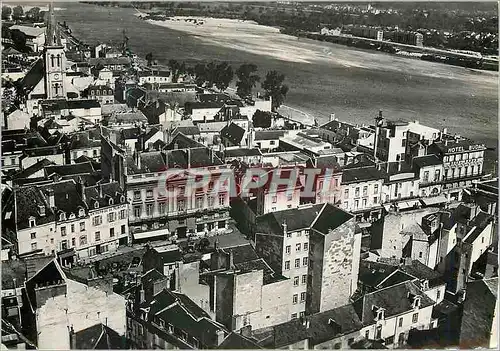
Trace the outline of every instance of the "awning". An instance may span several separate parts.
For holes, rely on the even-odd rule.
[[[391,206],[395,205],[397,206],[399,210],[403,210],[415,207],[416,205],[420,205],[420,204],[419,200],[415,199],[417,200],[409,200],[391,203],[384,204],[383,206],[388,213],[391,207]]]
[[[447,202],[447,198],[443,195],[437,195],[439,196],[424,198],[419,200],[425,205],[428,206],[445,203]]]
[[[168,229],[159,229],[161,230],[149,231],[138,233],[133,234],[134,241],[135,240],[140,240],[145,239],[152,238],[169,235],[170,234]]]

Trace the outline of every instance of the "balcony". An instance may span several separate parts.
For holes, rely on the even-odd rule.
[[[451,178],[453,177],[445,177],[443,176],[441,180],[428,181],[424,181],[422,180],[419,184],[419,188],[427,187],[435,185],[440,185],[450,183],[466,181],[472,180],[479,179],[483,176],[482,172],[481,174],[476,174],[465,176]]]

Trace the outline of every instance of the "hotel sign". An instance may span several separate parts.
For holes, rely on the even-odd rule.
[[[478,144],[476,145],[469,145],[467,149],[467,147],[460,146],[449,148],[448,147],[447,153],[456,153],[463,152],[480,150],[484,150],[485,149],[485,145],[483,144]]]
[[[445,166],[452,167],[460,167],[464,166],[473,165],[482,164],[482,159],[471,159],[467,160],[453,161],[446,164]]]

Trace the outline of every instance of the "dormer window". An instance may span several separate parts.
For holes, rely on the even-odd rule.
[[[426,290],[429,289],[429,281],[427,280],[422,280],[421,283],[422,290]]]
[[[69,219],[75,219],[76,217],[74,213],[71,213],[69,217]]]
[[[29,220],[29,226],[31,227],[35,227],[36,225],[36,221],[34,217],[30,217]]]
[[[122,195],[120,198],[120,202],[123,203],[125,203],[125,199],[126,201],[125,196]]]
[[[100,202],[96,201],[94,203],[94,208],[97,209],[99,208],[99,203]]]
[[[384,320],[385,316],[385,309],[374,305],[373,307],[372,305],[372,311],[374,312],[375,316],[375,320],[377,321]]]
[[[413,308],[416,309],[420,308],[421,303],[421,299],[420,296],[415,296],[413,302]]]
[[[109,205],[113,205],[114,203],[113,199],[111,197],[109,200]]]
[[[60,213],[60,221],[62,221],[66,220],[66,215],[63,211],[63,213]]]
[[[39,207],[39,215],[43,217],[44,215],[45,217],[45,206],[41,205],[37,206]]]
[[[85,216],[85,212],[83,208],[82,208],[80,209],[79,210],[79,217],[81,217]]]

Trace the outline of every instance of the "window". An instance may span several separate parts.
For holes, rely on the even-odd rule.
[[[440,299],[440,290],[437,290],[437,299]]]
[[[481,243],[484,243],[484,237],[481,238]]]
[[[305,302],[306,298],[306,292],[301,292],[300,296],[300,300],[301,302]]]
[[[298,286],[299,284],[299,277],[297,276],[298,277],[294,277],[294,286]]]
[[[308,264],[308,257],[304,257],[303,260],[303,266],[307,266]]]
[[[288,194],[287,197],[287,201],[292,201],[293,198],[293,194]]]
[[[115,220],[115,212],[112,212],[108,213],[108,222],[114,222]]]
[[[134,191],[134,200],[141,200],[141,191]]]
[[[365,186],[363,188],[363,196],[367,196],[368,188],[369,187]]]
[[[121,219],[125,219],[126,217],[126,211],[124,210],[120,210],[119,217]]]
[[[203,198],[201,197],[197,197],[196,200],[196,208],[201,209],[203,208]]]
[[[71,233],[74,233],[75,231],[75,225],[73,224],[72,223],[70,227],[71,229]]]
[[[341,349],[341,343],[335,343],[334,345],[334,349]]]
[[[29,226],[32,227],[36,226],[36,224],[35,219],[30,219],[29,222]]]
[[[376,204],[378,203],[378,197],[375,196],[373,199],[373,203]]]
[[[290,261],[285,261],[285,270],[289,270],[290,268]]]
[[[214,205],[214,198],[213,196],[209,196],[208,199],[208,207],[213,207]]]
[[[224,206],[225,204],[225,195],[219,195],[219,206]]]
[[[362,202],[363,209],[364,208],[368,207],[367,206],[367,199],[363,199]]]
[[[355,203],[355,209],[358,209],[359,205],[359,200],[355,200],[354,205]]]
[[[153,214],[153,204],[147,204],[146,207],[146,212],[147,216],[152,216]]]
[[[422,258],[423,257],[423,253],[421,252],[419,252],[419,258]]]
[[[365,338],[368,339],[369,339],[369,330],[366,330],[365,333]]]
[[[292,302],[294,303],[292,304],[297,304],[298,302],[298,294],[294,294],[293,297]]]
[[[295,268],[299,268],[300,266],[300,259],[296,258],[298,259],[295,259]]]
[[[350,345],[354,343],[354,338],[349,338],[348,341],[348,345]]]
[[[277,203],[277,196],[272,196],[272,203]]]
[[[36,239],[36,233],[31,233],[31,239]]]
[[[402,327],[403,323],[403,317],[399,318],[399,320],[398,327]]]
[[[114,228],[110,228],[110,237],[114,237],[115,235]]]
[[[297,319],[297,313],[293,313],[292,312],[291,317],[292,320]]]
[[[126,232],[126,227],[127,226],[123,225],[121,227],[121,234],[125,234]]]
[[[412,323],[417,323],[418,321],[418,313],[414,313],[412,317]]]
[[[80,237],[80,245],[86,245],[87,243],[87,236],[85,235],[81,236]]]
[[[67,232],[66,234],[66,227],[64,226],[62,227],[61,228],[61,236],[66,236]]]
[[[100,241],[101,237],[100,239],[100,232],[98,231],[96,232],[95,233],[95,241]]]
[[[275,145],[275,140],[271,140],[270,143],[270,145]]]
[[[287,237],[290,238],[292,237],[292,233],[291,232],[287,232]]]
[[[31,243],[31,250],[33,251],[37,250],[37,243],[35,242],[36,243]]]
[[[309,236],[309,230],[305,230],[305,236]]]
[[[136,218],[141,216],[141,211],[142,213],[141,206],[135,206],[134,209],[134,217],[136,217]]]
[[[76,239],[74,238],[71,239],[71,244],[73,247],[76,246]]]
[[[85,222],[80,222],[80,231],[85,231]]]
[[[152,189],[148,189],[146,192],[146,197],[149,198],[153,198],[153,191]]]
[[[62,240],[61,245],[61,250],[66,250],[68,247],[67,240]]]
[[[159,210],[160,214],[165,214],[166,212],[166,203],[164,202],[160,202],[159,205]]]
[[[344,194],[344,198],[347,199],[349,198],[349,189],[345,189]]]
[[[302,318],[306,317],[305,316],[305,312],[303,311],[299,313],[299,317]]]
[[[286,254],[290,254],[291,250],[291,246],[289,245],[287,246],[286,246],[285,250]]]
[[[308,251],[308,243],[304,243],[303,246],[304,251]]]
[[[307,275],[302,275],[302,284],[306,284],[307,282]]]
[[[94,216],[93,219],[93,224],[94,226],[98,226],[98,225],[102,224],[102,218],[99,214],[99,216]]]
[[[355,197],[359,197],[360,188],[358,187],[356,187],[355,190]]]
[[[302,244],[298,243],[296,245],[296,252],[302,251],[301,250],[301,245]]]

